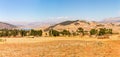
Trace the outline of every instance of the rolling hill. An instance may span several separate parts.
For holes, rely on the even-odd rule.
[[[113,23],[104,23],[92,21],[91,22],[85,21],[81,20],[83,21],[79,20],[74,20],[76,21],[65,21],[54,25],[49,27],[46,29],[44,30],[47,31],[51,29],[57,30],[60,31],[65,30],[69,30],[70,32],[74,32],[79,28],[81,27],[82,28],[86,31],[90,31],[92,29],[107,28],[113,29],[114,32],[120,32],[120,26],[117,25],[119,24]]]
[[[46,30],[53,29],[58,30],[62,30],[67,29],[65,30],[75,31],[80,27],[85,28],[83,29],[88,30],[92,28],[95,28],[98,23],[96,22],[89,22],[85,21],[81,20],[83,21],[79,20],[74,20],[76,21],[65,21],[54,25],[47,28]]]
[[[0,29],[12,29],[17,28],[17,26],[7,23],[3,22],[0,22]]]

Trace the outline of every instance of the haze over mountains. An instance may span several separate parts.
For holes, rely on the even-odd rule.
[[[111,23],[110,22],[112,23],[119,22],[120,22],[120,17],[111,18],[113,17],[109,18],[107,18],[102,21],[103,22]]]
[[[56,31],[69,30],[71,32],[75,32],[77,29],[81,27],[82,28],[86,31],[91,31],[89,30],[94,29],[105,28],[112,29],[114,33],[120,33],[120,18],[118,17],[114,18],[106,19],[106,21],[99,22],[91,21],[90,22],[82,20],[69,21],[65,21],[60,23],[58,23],[45,29],[45,31],[47,31],[51,29],[58,30]],[[108,20],[108,21],[107,22],[107,20]]]
[[[20,28],[27,28],[40,29],[40,28],[44,29],[48,28],[47,29],[53,28],[58,30],[63,29],[69,29],[74,30],[78,28],[78,27],[82,27],[87,30],[89,30],[91,28],[96,28],[96,26],[103,25],[105,25],[102,27],[108,27],[113,28],[113,24],[117,26],[119,26],[120,24],[120,17],[117,17],[113,18],[109,18],[102,20],[104,21],[97,22],[89,21],[91,22],[79,20],[70,21],[72,20],[69,21],[69,20],[61,22],[62,23],[59,23],[55,22],[57,23],[53,22],[46,22],[48,21],[44,22],[30,22],[32,23],[26,22],[11,22],[3,23],[5,22],[0,22],[0,29],[5,28],[11,29],[12,28],[17,28],[15,27]]]

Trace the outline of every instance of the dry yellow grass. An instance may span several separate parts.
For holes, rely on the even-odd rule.
[[[112,39],[113,40],[109,39],[98,39],[100,40],[96,39],[90,38],[89,39],[83,38],[82,39],[80,38],[75,37],[77,38],[70,37],[72,38],[66,37],[59,37],[55,38],[54,36],[53,38],[47,37],[43,37],[45,38],[39,37],[41,38],[3,38],[1,39],[5,39],[8,41],[1,42],[0,47],[0,57],[120,57],[120,40]]]

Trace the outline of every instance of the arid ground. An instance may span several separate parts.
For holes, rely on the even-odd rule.
[[[88,40],[81,38],[83,39],[77,38],[73,38],[75,37],[71,38],[67,37],[55,38],[56,37],[52,38],[48,38],[50,37],[42,38],[42,37],[40,38],[3,38],[1,39],[6,39],[6,41],[0,42],[0,57],[120,57],[120,40],[108,39],[86,39]]]

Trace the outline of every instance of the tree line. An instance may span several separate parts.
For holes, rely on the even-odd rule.
[[[110,35],[113,33],[112,30],[112,29],[103,28],[95,29],[91,29],[90,31],[86,31],[82,28],[78,28],[75,32],[69,32],[69,30],[64,30],[60,32],[56,30],[51,29],[49,32],[49,35],[52,36],[62,36],[60,35],[65,36],[82,36],[86,35],[93,36],[91,35],[97,36]]]
[[[68,30],[56,31],[58,30],[50,29],[48,32],[49,36],[54,36],[52,37],[61,36],[69,36],[67,37],[72,36],[82,36],[86,35],[93,36],[91,35],[97,36],[110,35],[113,33],[112,30],[112,29],[103,28],[95,29],[91,29],[90,31],[86,31],[82,28],[78,28],[76,31],[72,32],[71,32]],[[32,30],[34,29],[28,30],[23,30],[15,29],[11,30],[7,29],[0,29],[0,37],[18,37],[31,36],[39,37],[43,35],[43,31],[41,30]]]
[[[14,30],[6,29],[1,29],[0,32],[0,37],[18,37],[31,36],[42,36],[42,30],[32,30],[34,29],[30,30],[25,30],[13,29]]]

